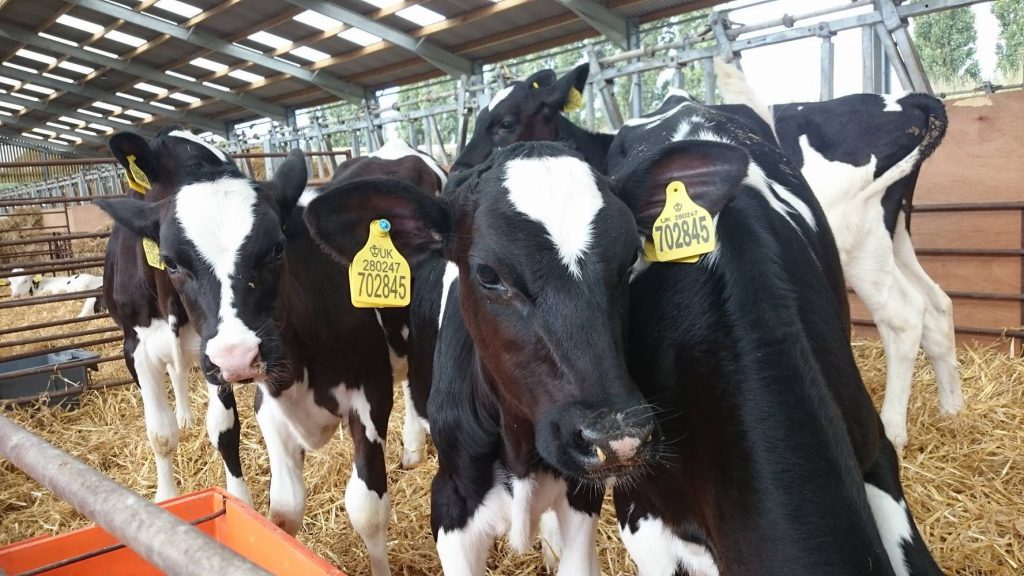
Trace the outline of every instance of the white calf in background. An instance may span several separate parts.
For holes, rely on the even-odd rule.
[[[48,277],[23,275],[10,277],[11,298],[15,299],[40,295],[51,294],[71,293],[97,289],[102,287],[103,281],[102,277],[89,274],[77,274],[70,276]],[[95,313],[96,297],[88,297],[85,301],[78,317],[83,317],[90,314]],[[11,272],[22,272],[24,268],[14,268]]]

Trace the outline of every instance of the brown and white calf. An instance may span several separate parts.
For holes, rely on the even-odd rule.
[[[374,576],[389,574],[386,552],[386,532],[390,511],[383,446],[392,402],[392,374],[385,335],[373,310],[352,308],[347,277],[312,240],[297,203],[306,185],[306,166],[300,151],[293,151],[270,183],[255,183],[242,176],[234,167],[215,167],[186,175],[172,195],[158,203],[129,199],[105,201],[100,204],[117,222],[139,235],[159,242],[161,259],[199,337],[200,365],[209,380],[225,385],[253,380],[257,383],[256,416],[267,445],[270,462],[270,519],[292,534],[301,527],[306,497],[302,473],[305,452],[325,446],[342,422],[347,424],[354,444],[354,466],[345,492],[345,505],[353,525],[367,546]]]

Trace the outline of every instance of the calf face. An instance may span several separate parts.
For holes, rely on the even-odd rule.
[[[339,260],[347,265],[365,241],[370,221],[387,217],[395,245],[414,265],[426,258],[446,259],[458,266],[460,309],[465,324],[445,325],[444,330],[466,330],[475,344],[477,374],[466,374],[488,388],[497,400],[502,414],[549,465],[572,477],[600,478],[628,471],[653,457],[657,441],[654,419],[625,370],[623,341],[627,310],[629,271],[637,256],[638,238],[633,216],[589,166],[562,146],[548,143],[515,144],[496,153],[488,163],[462,175],[443,199],[430,198],[401,181],[382,179],[359,180],[327,191],[310,204],[305,217],[316,239]],[[435,362],[450,361],[451,352],[438,348]]]
[[[202,170],[187,177],[171,197],[158,202],[144,202],[131,199],[103,201],[99,204],[120,224],[140,235],[157,241],[169,276],[201,338],[201,366],[210,381],[237,382],[277,373],[282,353],[274,317],[286,247],[282,228],[306,183],[305,164],[300,152],[294,151],[280,168],[273,182],[254,183],[229,166]],[[233,219],[230,226],[223,225],[226,215]]]
[[[585,64],[577,67],[561,79],[556,79],[555,73],[549,69],[536,72],[525,80],[511,83],[493,96],[488,106],[482,108],[477,117],[472,137],[451,168],[453,172],[463,170],[480,164],[485,161],[494,149],[503,147],[515,142],[530,141],[554,141],[560,138],[557,122],[558,118],[568,102],[572,91],[583,92],[590,66]]]
[[[148,200],[159,200],[168,196],[180,187],[184,181],[195,176],[198,172],[233,165],[227,155],[181,127],[175,125],[164,128],[150,141],[130,132],[118,133],[111,137],[108,145],[115,157],[129,175],[133,173],[132,164],[143,173],[151,188],[144,193]]]

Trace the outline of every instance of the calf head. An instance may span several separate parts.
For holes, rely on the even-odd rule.
[[[26,275],[12,276],[8,279],[10,287],[10,295],[12,299],[20,298],[32,295],[34,282],[32,276]],[[10,272],[23,272],[24,268],[14,268]]]
[[[109,146],[115,157],[128,174],[133,174],[132,164],[143,173],[150,188],[144,194],[147,200],[159,200],[167,197],[183,185],[185,179],[204,170],[215,169],[232,163],[225,153],[178,126],[170,126],[163,129],[150,142],[133,133],[122,132],[110,137]]]
[[[250,181],[230,165],[190,172],[168,198],[155,203],[129,199],[99,201],[100,206],[119,224],[144,237],[156,240],[167,272],[201,338],[201,366],[211,383],[230,383],[279,374],[282,354],[274,317],[286,256],[284,226],[306,183],[306,168],[301,152],[296,149],[277,171],[273,181],[258,183]]]
[[[458,266],[462,325],[446,323],[444,329],[467,330],[476,348],[476,384],[486,386],[499,403],[506,432],[513,427],[548,464],[570,476],[596,479],[635,471],[656,452],[657,436],[653,415],[626,372],[624,338],[627,316],[629,271],[638,254],[638,238],[632,214],[610,191],[609,183],[565,147],[551,143],[519,143],[496,152],[488,163],[465,173],[443,198],[432,198],[400,181],[383,179],[355,181],[327,191],[309,205],[305,217],[315,238],[337,259],[347,265],[366,240],[369,223],[375,218],[388,218],[396,247],[415,265],[422,258],[443,258]],[[435,362],[451,361],[452,352],[438,349]]]
[[[584,64],[575,68],[560,79],[556,79],[555,72],[549,69],[538,71],[523,81],[513,82],[495,94],[487,107],[482,108],[477,117],[473,135],[451,168],[453,172],[463,170],[484,162],[494,149],[503,147],[515,142],[532,141],[556,141],[560,139],[557,118],[569,102],[572,91],[582,92],[589,74],[589,64]]]

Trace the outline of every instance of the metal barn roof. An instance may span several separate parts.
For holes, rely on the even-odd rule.
[[[67,151],[75,147],[102,148],[111,131],[130,128],[147,136],[174,122],[224,135],[228,124],[263,117],[284,121],[289,111],[340,100],[360,102],[369,91],[447,75],[470,74],[479,64],[492,63],[602,34],[614,41],[628,17],[647,22],[723,2],[709,0],[140,0],[0,0],[0,138]]]

